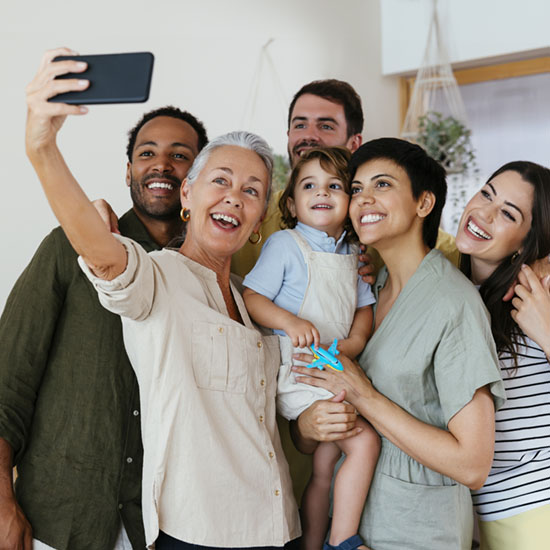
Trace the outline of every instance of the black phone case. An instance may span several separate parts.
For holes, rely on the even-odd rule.
[[[88,69],[82,73],[69,73],[56,77],[60,79],[76,78],[89,80],[91,85],[85,90],[65,93],[52,97],[48,101],[72,104],[103,104],[144,102],[148,100],[154,60],[153,54],[148,52],[137,52],[131,53],[72,56],[57,56],[54,61],[70,59],[82,60],[88,63]]]

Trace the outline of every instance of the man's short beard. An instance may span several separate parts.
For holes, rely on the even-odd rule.
[[[308,149],[312,149],[316,148],[323,147],[323,145],[316,141],[307,140],[303,140],[298,143],[293,147],[292,152],[288,147],[287,150],[291,167],[293,167],[296,162],[302,157],[297,151],[297,149],[304,146],[308,147]]]
[[[156,211],[156,209],[147,208],[145,204],[141,193],[144,183],[143,182],[138,182],[131,176],[130,188],[131,198],[135,209],[136,209],[145,216],[160,221],[172,221],[178,218],[181,207],[179,203],[174,204],[174,206],[169,208],[164,208],[160,211]]]
[[[171,221],[179,217],[180,206],[177,206],[168,210],[159,213],[159,212],[152,211],[145,208],[138,202],[132,198],[133,202],[134,209],[135,208],[144,215],[152,219],[160,221]]]

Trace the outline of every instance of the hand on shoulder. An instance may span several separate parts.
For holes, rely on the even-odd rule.
[[[535,272],[528,266],[524,265],[518,277],[518,283],[514,288],[516,296],[512,300],[513,309],[511,313],[512,317],[526,335],[534,341],[542,348],[546,355],[550,357],[550,275],[546,275],[541,281]]]

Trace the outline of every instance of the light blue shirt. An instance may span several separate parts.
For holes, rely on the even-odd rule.
[[[308,277],[306,262],[295,240],[288,232],[278,231],[270,236],[263,247],[259,258],[254,268],[245,278],[243,285],[265,296],[278,306],[297,316],[306,291]],[[338,240],[330,237],[327,233],[298,222],[295,228],[306,240],[314,251],[341,254],[350,254],[354,251],[348,243],[344,241],[345,231]],[[357,309],[372,304],[376,301],[369,285],[358,276],[357,292],[358,294]],[[285,335],[284,331],[274,330],[276,334]]]

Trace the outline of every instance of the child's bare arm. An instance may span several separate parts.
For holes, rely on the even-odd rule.
[[[243,293],[243,298],[247,309],[250,315],[255,322],[266,327],[274,329],[283,330],[291,339],[293,346],[298,347],[305,347],[313,344],[318,347],[320,341],[320,337],[318,332],[314,325],[308,321],[300,318],[274,304],[273,302],[266,297],[246,287]]]
[[[373,312],[371,305],[357,309],[354,318],[348,337],[338,342],[338,351],[353,359],[362,352],[371,334],[372,330]]]

